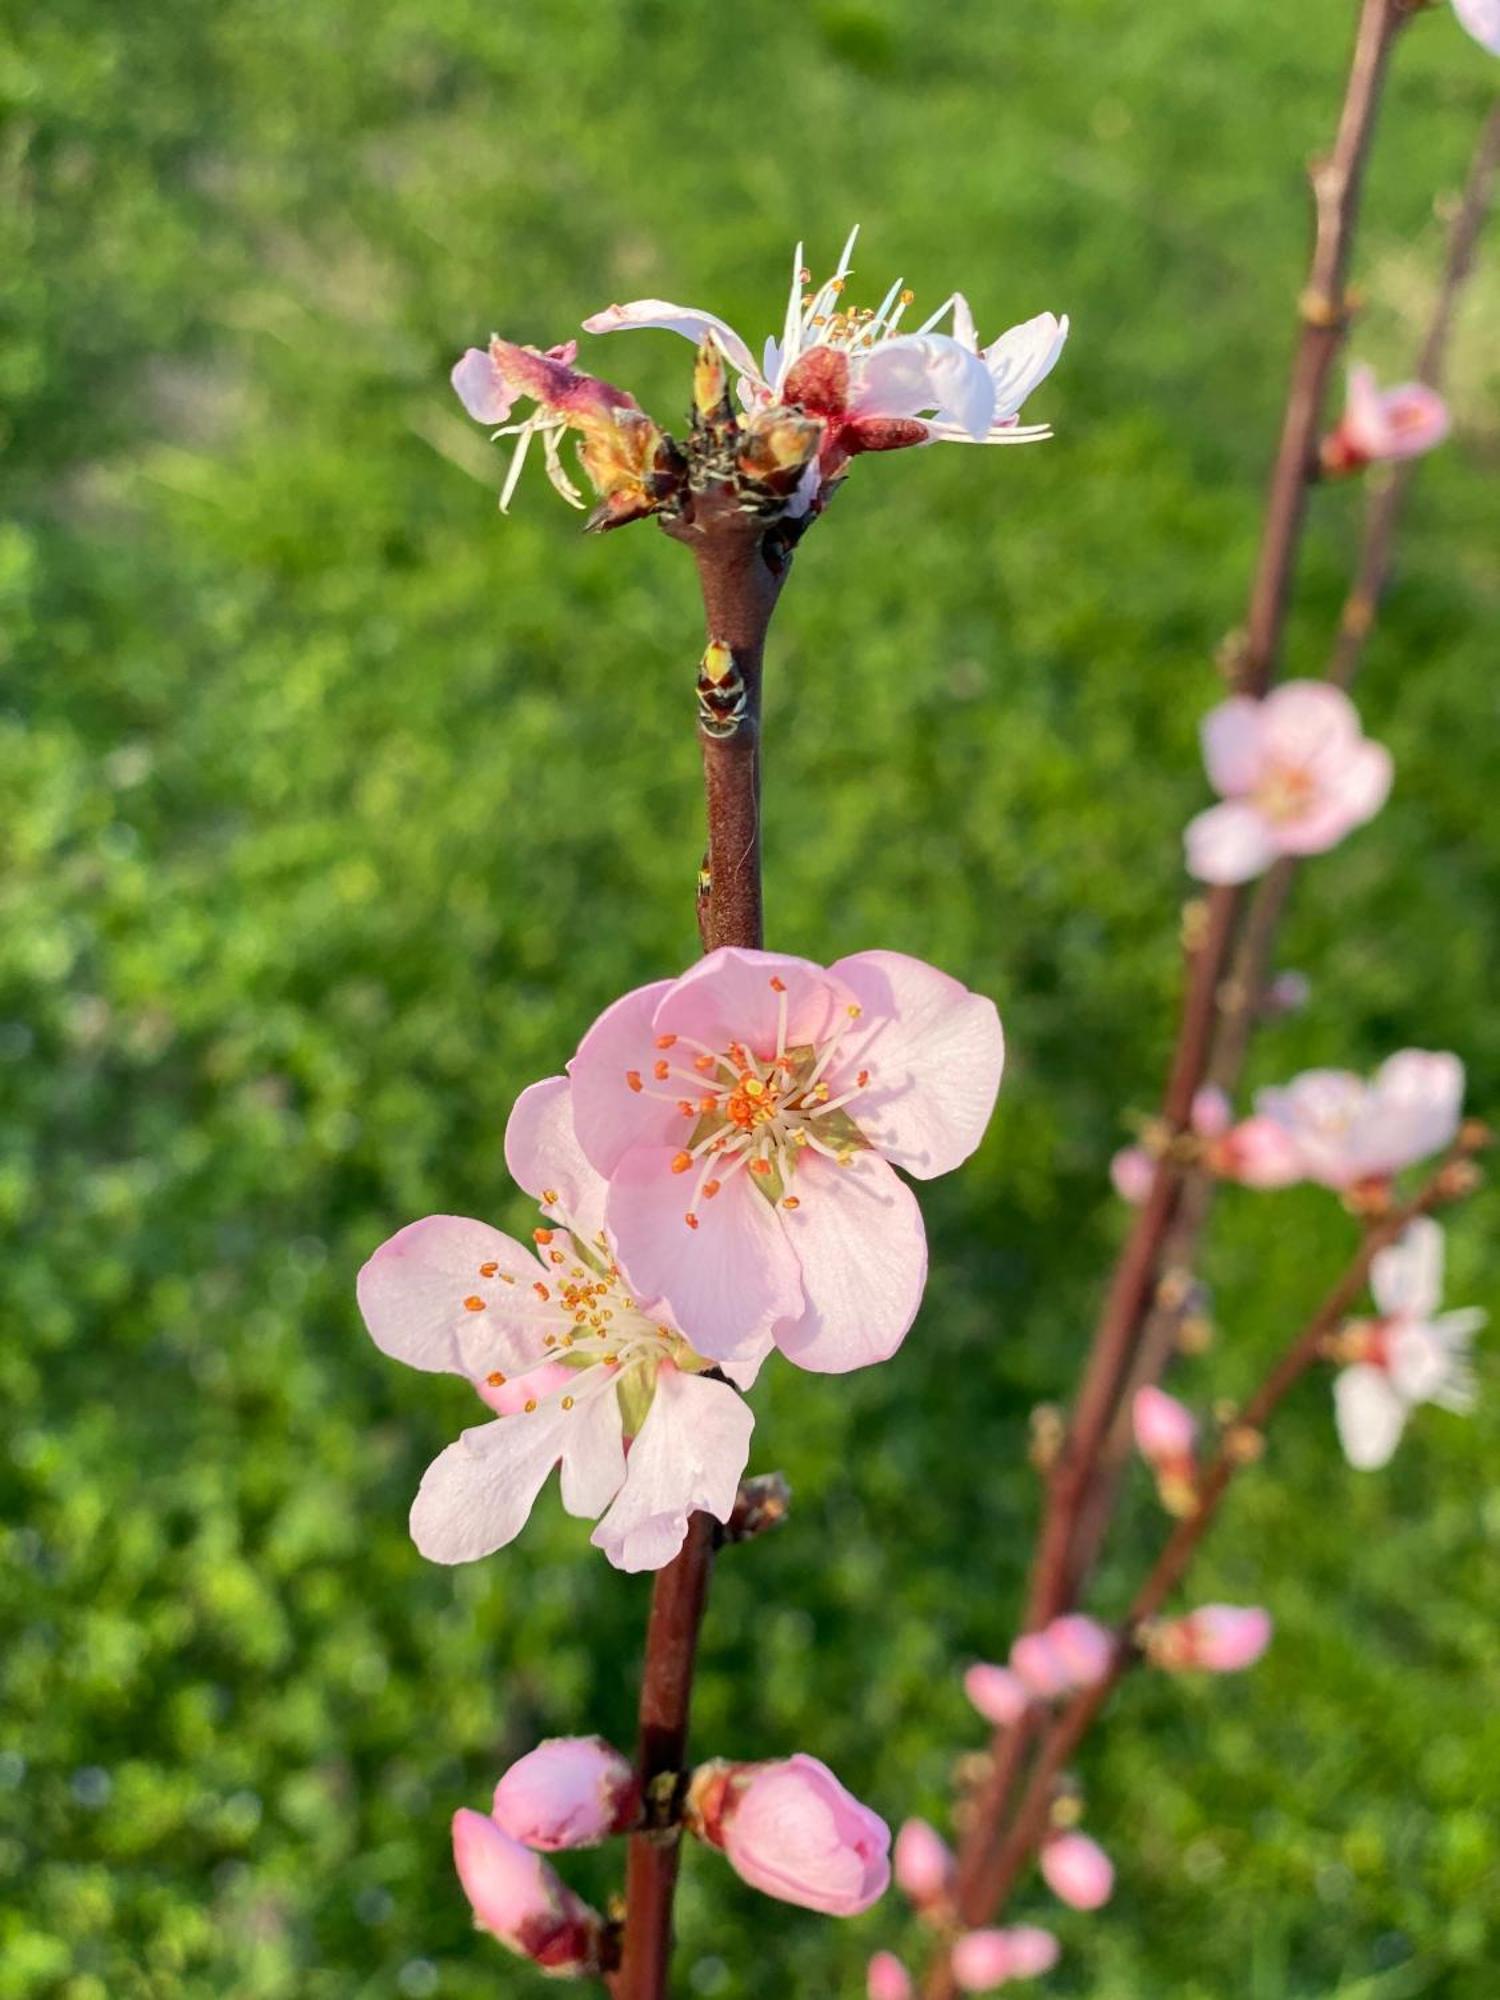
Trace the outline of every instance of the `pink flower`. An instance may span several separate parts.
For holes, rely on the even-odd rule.
[[[1156,1159],[1145,1146],[1134,1146],[1117,1151],[1110,1164],[1111,1178],[1118,1196],[1133,1205],[1139,1205],[1149,1196],[1156,1174]],[[1205,1143],[1206,1150],[1212,1154],[1227,1133],[1233,1119],[1228,1097],[1217,1085],[1205,1085],[1195,1093],[1190,1110],[1189,1129]]]
[[[1040,1870],[1048,1886],[1059,1899],[1075,1909],[1090,1911],[1100,1908],[1109,1900],[1114,1888],[1114,1870],[1109,1858],[1099,1845],[1081,1832],[1068,1831],[1054,1835],[1043,1844],[1039,1859]]]
[[[1184,1405],[1154,1385],[1145,1385],[1137,1391],[1132,1406],[1133,1431],[1139,1451],[1156,1476],[1159,1497],[1169,1512],[1180,1515],[1190,1512],[1195,1504],[1197,1483],[1196,1421]]]
[[[518,440],[500,498],[501,511],[508,509],[534,436],[542,437],[546,474],[556,490],[572,505],[581,508],[585,501],[562,467],[558,442],[569,428],[579,432],[582,464],[603,501],[598,523],[613,525],[652,511],[671,483],[658,458],[664,445],[660,433],[629,393],[574,369],[576,340],[542,351],[502,340],[496,334],[486,350],[469,348],[451,372],[452,384],[467,412],[479,422],[500,427],[495,436],[515,436]],[[533,415],[517,423],[508,422],[517,400],[534,401]]]
[[[797,248],[782,338],[768,340],[759,366],[746,342],[718,316],[651,297],[610,307],[583,322],[592,334],[655,326],[699,342],[711,331],[739,376],[740,397],[750,410],[780,405],[814,417],[825,426],[820,466],[826,479],[858,453],[938,442],[1024,443],[1051,435],[1046,426],[1021,426],[1018,414],[1023,403],[1053,369],[1067,337],[1068,321],[1047,313],[1013,328],[987,347],[980,346],[968,302],[956,293],[911,334],[897,331],[913,295],[896,281],[875,311],[843,305],[857,229],[850,234],[834,276],[809,294],[801,244]],[[951,313],[952,333],[935,331]]]
[[[1235,1125],[1214,1147],[1206,1162],[1219,1177],[1255,1189],[1274,1189],[1292,1185],[1305,1177],[1301,1153],[1292,1135],[1273,1119],[1256,1115]]]
[[[1447,1146],[1458,1130],[1464,1087],[1464,1067],[1454,1055],[1410,1049],[1390,1057],[1368,1082],[1347,1071],[1316,1070],[1303,1073],[1287,1086],[1258,1092],[1255,1110],[1293,1151],[1303,1176],[1332,1188],[1344,1190],[1366,1180],[1385,1178]]]
[[[1339,1371],[1334,1384],[1336,1425],[1346,1459],[1358,1469],[1378,1469],[1390,1460],[1413,1408],[1428,1402],[1461,1414],[1472,1409],[1477,1391],[1469,1354],[1471,1342],[1487,1322],[1487,1313],[1477,1308],[1440,1313],[1444,1256],[1443,1230],[1433,1219],[1424,1216],[1413,1221],[1398,1241],[1377,1253],[1371,1263],[1370,1288],[1383,1317],[1346,1328],[1341,1340],[1342,1353],[1352,1364]]]
[[[993,1004],[916,959],[880,950],[849,957],[826,970],[800,958],[721,948],[680,977],[634,991],[608,1009],[586,1034],[570,1067],[576,1132],[583,1151],[609,1183],[605,1214],[622,1266],[639,1295],[660,1299],[700,1352],[724,1363],[760,1359],[772,1341],[802,1367],[837,1373],[889,1358],[916,1315],[925,1279],[926,1245],[920,1210],[893,1165],[926,1179],[957,1167],[977,1147],[994,1104],[1003,1062],[1003,1036]]]
[[[1325,682],[1288,681],[1261,700],[1235,695],[1208,713],[1201,731],[1209,779],[1225,802],[1198,815],[1186,829],[1187,868],[1198,880],[1219,884],[1243,882],[1263,872],[1277,857],[1325,852],[1381,809],[1390,789],[1393,765],[1387,749],[1363,738],[1357,713],[1346,694]]]
[[[1082,1614],[1065,1614],[1040,1631],[1018,1637],[1011,1650],[1010,1663],[1014,1673],[1032,1695],[1041,1700],[1054,1699],[1098,1683],[1106,1677],[1115,1661],[1116,1643],[1111,1634],[1094,1620]]]
[[[1447,406],[1439,392],[1420,383],[1406,383],[1382,392],[1371,369],[1362,365],[1351,368],[1345,412],[1336,427],[1323,441],[1320,455],[1324,473],[1335,476],[1356,472],[1372,462],[1400,460],[1422,455],[1445,440],[1452,424]]]
[[[494,1796],[492,1818],[504,1833],[528,1847],[548,1851],[591,1846],[634,1825],[640,1816],[641,1796],[638,1778],[629,1760],[598,1736],[548,1739],[514,1763],[499,1780]]]
[[[874,1955],[869,1962],[867,1973],[867,2000],[913,2000],[915,1990],[910,1976],[903,1964],[890,1952],[881,1952]]]
[[[946,1901],[954,1876],[954,1857],[947,1844],[929,1823],[919,1818],[909,1818],[898,1831],[893,1852],[894,1877],[897,1885],[920,1912]]]
[[[884,1821],[853,1797],[819,1760],[800,1753],[782,1761],[735,1765],[720,1759],[698,1768],[693,1775],[685,1813],[686,1823],[700,1838],[724,1851],[734,1870],[750,1885],[780,1900],[835,1916],[859,1915],[883,1895],[890,1881],[890,1832]]]
[[[979,1993],[989,1991],[1011,1979],[1038,1977],[1055,1967],[1060,1952],[1056,1941],[1048,1932],[1028,1925],[1003,1929],[982,1929],[969,1932],[955,1942],[950,1959],[955,1981],[966,1992]]]
[[[602,1919],[572,1893],[544,1860],[507,1836],[492,1819],[467,1809],[454,1814],[452,1829],[455,1862],[461,1883],[479,1924],[511,1948],[554,1975],[584,1975],[598,1970]]]
[[[972,1705],[983,1718],[998,1728],[1008,1727],[1018,1720],[1030,1704],[1031,1697],[1025,1684],[1010,1668],[988,1663],[977,1663],[966,1671],[963,1684],[965,1692]]]
[[[1455,13],[1465,30],[1491,54],[1500,56],[1500,0],[1454,0]]]
[[[1109,1168],[1112,1183],[1118,1197],[1133,1206],[1141,1205],[1148,1197],[1155,1179],[1157,1163],[1150,1152],[1142,1146],[1134,1145],[1118,1150],[1112,1157]]]
[[[1151,1628],[1145,1644],[1152,1663],[1168,1671],[1237,1672],[1254,1665],[1264,1653],[1272,1637],[1272,1620],[1263,1608],[1205,1604],[1179,1620],[1166,1622]]]
[[[507,1133],[507,1160],[517,1181],[540,1200],[548,1220],[529,1249],[481,1221],[437,1215],[409,1225],[377,1250],[359,1274],[358,1297],[368,1329],[382,1351],[419,1369],[459,1373],[494,1394],[525,1383],[525,1401],[490,1423],[466,1431],[429,1466],[411,1512],[412,1538],[430,1560],[468,1562],[504,1546],[518,1534],[553,1466],[562,1465],[562,1504],[575,1517],[602,1518],[591,1539],[622,1570],[658,1569],[679,1550],[694,1510],[728,1520],[747,1458],[753,1418],[734,1388],[699,1373],[704,1366],[665,1310],[626,1287],[604,1224],[605,1188],[574,1140],[567,1081],[559,1078],[534,1086],[517,1101]]]

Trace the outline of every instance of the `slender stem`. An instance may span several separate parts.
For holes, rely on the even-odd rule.
[[[979,1906],[986,1919],[1000,1911],[1048,1824],[1057,1779],[1121,1678],[1141,1657],[1135,1638],[1138,1628],[1157,1613],[1184,1576],[1237,1473],[1259,1456],[1259,1437],[1291,1389],[1322,1356],[1326,1342],[1362,1294],[1374,1256],[1398,1238],[1413,1219],[1469,1190],[1470,1182],[1454,1174],[1483,1138],[1465,1133],[1429,1177],[1418,1193],[1372,1226],[1337,1282],[1280,1357],[1232,1424],[1199,1481],[1195,1512],[1175,1525],[1117,1631],[1113,1664],[1102,1682],[1077,1694],[1052,1723],[1033,1765],[1026,1790],[982,1884]],[[926,1989],[933,2000],[952,1991],[936,1966]]]
[[[763,941],[760,841],[760,697],[765,636],[786,570],[766,561],[764,528],[721,487],[695,493],[690,511],[667,530],[690,547],[697,561],[711,651],[699,680],[699,731],[703,757],[708,837],[698,910],[704,950],[733,945],[758,949]],[[673,1907],[681,1841],[678,1822],[697,1652],[716,1542],[716,1523],[702,1513],[692,1516],[683,1549],[654,1579],[639,1708],[638,1767],[648,1806],[648,1826],[629,1840],[622,1961],[610,1985],[616,2000],[663,2000],[669,1989]]]

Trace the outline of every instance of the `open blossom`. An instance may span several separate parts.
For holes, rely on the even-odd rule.
[[[634,1825],[641,1812],[641,1793],[637,1775],[631,1762],[599,1736],[547,1739],[516,1762],[502,1775],[494,1795],[492,1817],[503,1832],[530,1848],[549,1851],[591,1846]]]
[[[867,1970],[867,2000],[913,2000],[915,1989],[910,1975],[901,1961],[891,1953],[882,1951],[870,1958]]]
[[[1389,793],[1393,769],[1389,751],[1363,737],[1357,713],[1348,696],[1328,683],[1306,680],[1285,682],[1262,699],[1234,695],[1211,711],[1203,721],[1202,736],[1208,776],[1224,802],[1196,816],[1185,830],[1187,869],[1198,880],[1218,884],[1241,883],[1263,872],[1278,857],[1325,852],[1378,811]]]
[[[786,1760],[745,1764],[716,1760],[695,1770],[685,1810],[686,1823],[700,1838],[722,1850],[740,1877],[762,1892],[792,1904],[837,1916],[856,1916],[873,1905],[890,1885],[890,1834],[885,1822],[851,1795],[821,1761],[799,1753]]]
[[[1047,1885],[1059,1899],[1073,1908],[1089,1912],[1102,1907],[1113,1893],[1115,1876],[1112,1863],[1102,1848],[1088,1836],[1074,1829],[1053,1834],[1043,1844],[1039,1858],[1040,1871]]]
[[[1381,391],[1371,368],[1357,365],[1350,370],[1346,407],[1335,429],[1322,442],[1320,454],[1324,473],[1336,476],[1355,472],[1373,462],[1398,460],[1423,455],[1445,440],[1452,424],[1447,406],[1439,392],[1421,383],[1406,383]]]
[[[1464,1087],[1464,1065],[1451,1053],[1407,1049],[1389,1057],[1369,1080],[1343,1070],[1306,1071],[1286,1086],[1261,1090],[1255,1099],[1256,1119],[1269,1145],[1272,1130],[1294,1171],[1288,1178],[1304,1177],[1338,1190],[1390,1176],[1444,1148],[1455,1136],[1460,1120]]]
[[[479,422],[500,427],[494,435],[518,439],[499,503],[507,511],[534,437],[541,437],[547,477],[566,501],[580,509],[585,501],[562,466],[559,447],[562,436],[570,429],[578,433],[580,460],[602,501],[594,525],[616,525],[653,510],[672,478],[661,433],[629,393],[575,369],[576,340],[542,351],[494,337],[487,349],[469,348],[451,372],[451,383],[468,413]],[[524,398],[535,405],[531,416],[509,423],[516,403]]]
[[[923,1179],[953,1170],[976,1148],[1000,1084],[1004,1040],[993,1004],[916,959],[883,950],[858,954],[825,969],[799,958],[729,947],[712,952],[681,977],[641,988],[611,1006],[589,1030],[570,1066],[575,1128],[584,1153],[609,1184],[604,1216],[622,1267],[639,1295],[661,1300],[700,1351],[726,1365],[761,1358],[773,1340],[797,1365],[839,1373],[890,1357],[912,1323],[925,1283],[926,1245],[920,1210],[894,1166]]]
[[[1056,1939],[1048,1932],[1032,1925],[974,1930],[959,1938],[952,1947],[951,1964],[955,1981],[964,1992],[984,1993],[1010,1980],[1039,1977],[1056,1967],[1060,1953]]]
[[[1154,1624],[1144,1637],[1145,1649],[1152,1664],[1167,1671],[1189,1671],[1223,1673],[1243,1671],[1261,1659],[1272,1637],[1272,1619],[1263,1608],[1208,1604],[1179,1619]]]
[[[1069,1613],[1054,1620],[1042,1630],[1020,1636],[1011,1647],[1010,1662],[1013,1672],[1033,1696],[1042,1700],[1055,1699],[1103,1681],[1114,1663],[1116,1648],[1114,1637],[1097,1621],[1083,1614]]]
[[[1030,1704],[1032,1697],[1025,1683],[1009,1667],[980,1661],[965,1672],[963,1684],[968,1699],[980,1715],[997,1728],[1009,1727],[1020,1718]]]
[[[954,1857],[948,1845],[929,1823],[919,1818],[910,1818],[898,1830],[893,1853],[894,1878],[898,1887],[920,1912],[946,1900],[954,1878]]]
[[[1414,1219],[1398,1241],[1379,1252],[1371,1263],[1370,1288],[1382,1317],[1345,1328],[1338,1345],[1348,1363],[1335,1379],[1335,1413],[1340,1442],[1351,1465],[1372,1470],[1389,1462],[1413,1407],[1428,1402],[1462,1414],[1473,1407],[1476,1386],[1468,1357],[1471,1342],[1488,1320],[1483,1309],[1463,1309],[1440,1314],[1444,1252],[1443,1231],[1431,1217]]]
[[[567,1081],[559,1078],[534,1086],[518,1100],[506,1134],[507,1161],[517,1182],[540,1201],[547,1221],[528,1248],[481,1221],[437,1215],[409,1225],[377,1250],[359,1274],[358,1299],[369,1331],[382,1351],[419,1369],[459,1373],[495,1396],[504,1415],[463,1433],[428,1469],[411,1512],[412,1536],[425,1556],[445,1564],[475,1560],[510,1542],[523,1527],[542,1484],[560,1463],[562,1504],[575,1517],[602,1517],[591,1539],[622,1570],[657,1569],[676,1555],[694,1510],[728,1520],[748,1454],[752,1415],[732,1386],[705,1377],[702,1362],[664,1307],[641,1298],[622,1277],[604,1220],[605,1188],[574,1140]]]
[[[541,1857],[513,1840],[487,1816],[465,1809],[455,1813],[452,1829],[455,1862],[462,1885],[479,1924],[511,1948],[555,1976],[584,1975],[598,1970],[603,1927],[600,1915],[574,1895]]]
[[[799,243],[781,338],[767,339],[760,363],[740,335],[715,314],[650,297],[610,307],[583,322],[592,334],[655,326],[698,341],[711,332],[739,377],[740,397],[749,409],[780,406],[814,417],[825,426],[819,464],[826,480],[856,454],[938,442],[1023,443],[1051,435],[1046,427],[1020,425],[1020,407],[1053,369],[1068,334],[1068,320],[1045,312],[982,347],[967,300],[956,292],[916,330],[901,330],[913,296],[898,278],[875,309],[851,308],[843,303],[858,229],[851,233],[832,278],[811,291]],[[951,333],[936,330],[951,316]]]
[[[1454,0],[1454,10],[1460,22],[1469,34],[1491,54],[1500,55],[1500,0]]]

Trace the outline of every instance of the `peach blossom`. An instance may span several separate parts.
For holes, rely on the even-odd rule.
[[[547,1739],[516,1762],[502,1776],[494,1794],[492,1817],[503,1832],[530,1848],[548,1851],[591,1846],[634,1825],[641,1812],[641,1792],[635,1769],[627,1758],[598,1736]]]
[[[1320,454],[1324,472],[1337,477],[1357,471],[1371,463],[1407,459],[1427,453],[1447,438],[1452,421],[1444,398],[1424,383],[1409,382],[1381,391],[1373,371],[1364,365],[1350,369],[1346,407],[1338,425],[1323,441]]]
[[[736,1871],[750,1885],[780,1900],[835,1916],[855,1916],[875,1904],[890,1883],[890,1831],[883,1820],[851,1795],[821,1761],[800,1753],[785,1760],[744,1765],[718,1760],[696,1769],[689,1792],[687,1823],[700,1838],[722,1850]]]
[[[1044,1842],[1039,1859],[1041,1873],[1048,1886],[1059,1899],[1075,1909],[1090,1911],[1103,1907],[1113,1893],[1114,1869],[1104,1850],[1088,1836],[1078,1831],[1059,1832]]]
[[[455,1813],[452,1828],[455,1862],[460,1880],[480,1926],[551,1974],[578,1976],[598,1970],[602,1923],[600,1916],[574,1895],[541,1857],[510,1838],[489,1817],[466,1809]]]

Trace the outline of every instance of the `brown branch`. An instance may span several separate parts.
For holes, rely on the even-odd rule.
[[[785,573],[785,558],[768,562],[766,528],[723,484],[696,491],[686,512],[667,529],[695,554],[704,601],[709,648],[699,680],[699,730],[703,757],[708,834],[707,859],[697,898],[704,950],[725,946],[760,948],[763,938],[760,850],[760,697],[765,636]],[[668,1987],[680,1832],[678,1821],[699,1635],[719,1530],[710,1515],[693,1515],[681,1553],[654,1579],[639,1708],[638,1768],[648,1807],[648,1828],[630,1837],[628,1862],[621,1966],[609,1983],[616,2000],[664,2000]]]
[[[1117,1630],[1113,1664],[1102,1682],[1077,1694],[1052,1722],[1033,1765],[1022,1800],[964,1916],[970,1924],[989,1921],[1000,1911],[1048,1824],[1057,1781],[1113,1689],[1141,1656],[1135,1634],[1157,1613],[1184,1576],[1238,1471],[1258,1459],[1261,1435],[1290,1390],[1322,1356],[1327,1340],[1362,1295],[1373,1258],[1401,1235],[1413,1219],[1468,1192],[1473,1183],[1469,1158],[1485,1141],[1481,1132],[1465,1131],[1414,1197],[1371,1226],[1343,1273],[1225,1433],[1217,1452],[1200,1477],[1195,1512],[1176,1524]],[[931,1970],[926,1988],[930,2000],[947,2000],[954,1990],[944,1953]]]

